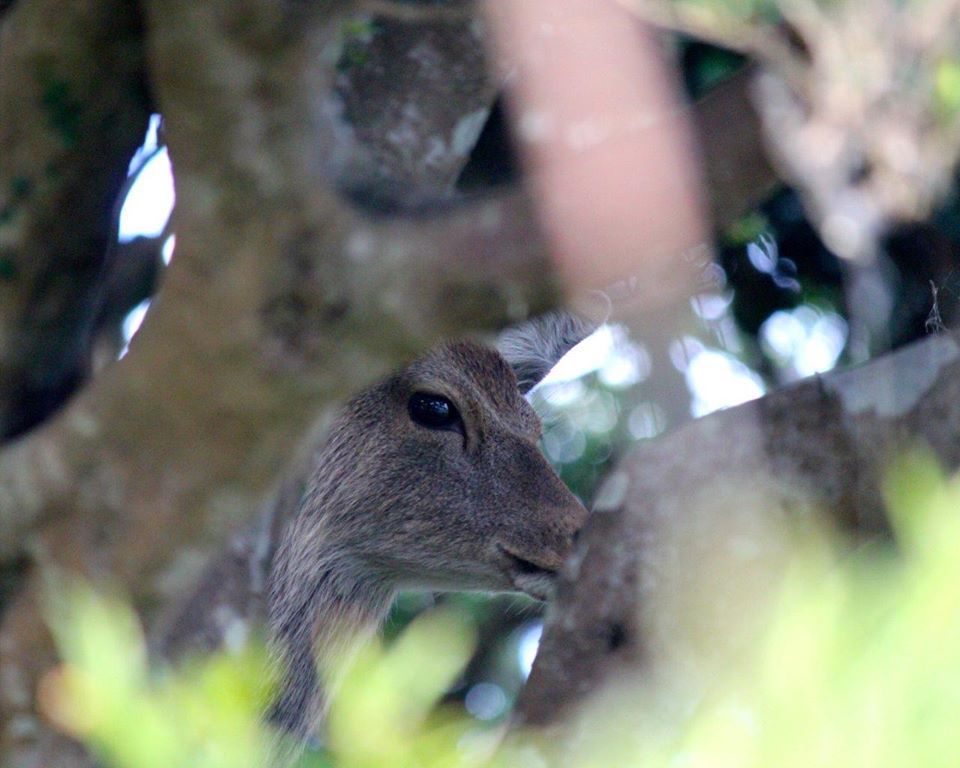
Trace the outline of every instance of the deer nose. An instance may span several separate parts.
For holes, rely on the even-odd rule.
[[[580,534],[586,524],[587,520],[589,516],[589,512],[576,496],[571,493],[573,508],[569,514],[569,519],[571,528],[570,535],[571,545],[576,544]]]
[[[584,527],[584,521],[582,521],[571,531],[570,531],[566,538],[566,544],[565,555],[569,555],[577,546],[581,532]]]
[[[561,519],[560,529],[557,531],[559,540],[557,548],[560,552],[561,559],[565,559],[575,547],[580,533],[584,526],[587,516],[587,510],[577,502],[575,508],[566,512]]]

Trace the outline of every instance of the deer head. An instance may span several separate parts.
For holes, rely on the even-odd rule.
[[[385,613],[396,589],[519,591],[544,600],[551,594],[554,579],[587,515],[581,503],[567,489],[539,451],[540,421],[523,396],[591,327],[566,315],[551,315],[501,336],[501,353],[472,342],[456,342],[434,350],[389,379],[357,396],[345,407],[333,425],[299,509],[286,528],[274,560],[270,599],[271,630],[287,671],[273,718],[292,730],[307,732],[322,712],[323,701],[314,671],[315,654],[323,655],[333,644],[374,628]]]

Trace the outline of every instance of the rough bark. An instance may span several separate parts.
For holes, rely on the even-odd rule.
[[[819,510],[835,524],[864,536],[880,531],[884,524],[881,487],[885,466],[901,450],[925,443],[951,470],[960,464],[960,414],[955,405],[960,394],[960,348],[952,335],[935,336],[857,369],[816,378],[742,406],[708,416],[655,441],[637,446],[605,481],[548,617],[540,653],[519,703],[519,722],[542,727],[561,723],[608,683],[638,674],[650,679],[709,666],[748,637],[786,564],[793,528]]]
[[[451,197],[455,181],[465,164],[487,118],[496,95],[497,83],[488,73],[485,52],[486,27],[480,17],[422,22],[374,16],[358,21],[341,58],[328,127],[333,148],[330,162],[341,185],[357,198],[383,207],[407,209]]]

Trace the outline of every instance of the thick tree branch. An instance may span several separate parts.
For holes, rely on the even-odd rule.
[[[885,468],[898,452],[919,443],[928,445],[948,468],[960,466],[960,414],[955,405],[960,395],[960,348],[952,335],[928,339],[854,370],[813,379],[748,404],[711,415],[664,437],[636,447],[601,486],[596,506],[548,619],[540,654],[519,705],[519,720],[536,726],[559,722],[615,677],[637,672],[656,680],[665,668],[682,669],[681,677],[732,650],[756,622],[788,560],[792,529],[818,509],[838,525],[868,535],[884,526],[881,486]]]

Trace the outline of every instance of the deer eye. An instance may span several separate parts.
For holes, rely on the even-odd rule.
[[[459,412],[450,400],[442,396],[425,393],[414,393],[411,397],[408,404],[408,411],[411,419],[418,425],[435,430],[449,430],[463,434],[463,425]]]

